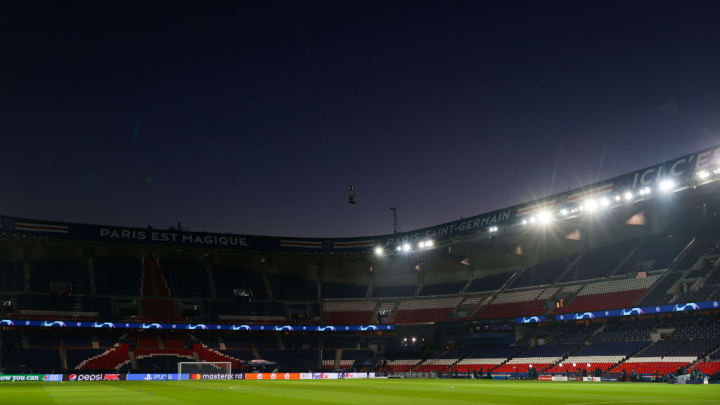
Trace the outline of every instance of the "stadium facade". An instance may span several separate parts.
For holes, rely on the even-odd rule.
[[[473,217],[403,233],[352,238],[277,237],[81,224],[4,216],[0,220],[0,369],[10,373],[165,373],[174,371],[178,362],[197,361],[232,362],[233,369],[302,372],[338,370],[397,373],[488,374],[496,378],[563,375],[578,373],[618,377],[635,371],[644,376],[665,375],[686,367],[714,376],[720,369],[720,200],[720,147],[714,147],[594,184]]]

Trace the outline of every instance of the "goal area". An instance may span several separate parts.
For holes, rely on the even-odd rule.
[[[181,378],[182,374],[221,374],[230,376],[232,373],[232,362],[178,362],[178,380]]]

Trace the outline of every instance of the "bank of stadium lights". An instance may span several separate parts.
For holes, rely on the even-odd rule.
[[[494,233],[498,232],[499,228],[496,226],[492,226],[488,228],[488,232],[490,233]]]
[[[382,256],[384,255],[384,251],[383,247],[377,246],[374,250],[375,255],[378,256]]]
[[[418,241],[417,248],[415,251],[428,249],[433,248],[435,244],[434,240],[430,239],[426,239],[419,242]],[[413,251],[413,247],[410,243],[406,242],[395,247],[396,252],[409,253]],[[378,249],[380,248],[375,248],[375,253],[378,257],[384,255],[384,251]]]
[[[421,240],[418,244],[418,247],[421,249],[425,249],[430,248],[434,246],[434,241],[430,239],[422,241]]]

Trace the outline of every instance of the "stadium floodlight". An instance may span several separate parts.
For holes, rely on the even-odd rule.
[[[425,244],[426,247],[429,248],[434,246],[434,240],[430,239],[426,241]]]
[[[496,226],[492,226],[488,228],[488,232],[493,233],[498,231],[498,228]]]
[[[419,249],[420,248],[424,248],[425,247],[425,243],[424,241],[420,241],[418,244]]]
[[[417,337],[412,337],[411,339],[412,343],[415,343],[417,339],[415,338]]]
[[[553,216],[551,212],[546,210],[542,210],[538,212],[537,218],[538,222],[542,225],[546,225],[552,222],[553,220]]]
[[[593,199],[589,199],[585,201],[583,205],[584,209],[585,210],[591,213],[597,211],[598,207],[598,202]]]
[[[716,169],[714,169],[713,172],[715,174],[720,174],[720,168]]]
[[[703,180],[707,179],[710,175],[710,173],[706,170],[701,170],[696,173],[696,175],[702,180]]]
[[[411,248],[410,244],[406,243],[402,245],[402,250],[405,252],[409,252]]]
[[[607,198],[602,198],[600,201],[600,206],[603,208],[607,208],[610,204],[610,200]]]
[[[620,195],[616,195],[615,197],[615,201],[619,202],[620,200],[621,202],[622,197]]]
[[[527,225],[528,223],[528,221],[524,219],[523,219],[521,223],[523,225]]]
[[[396,249],[399,253],[402,249],[402,248],[399,244]]]
[[[569,214],[568,210],[564,208],[559,211],[561,215],[566,216]]]
[[[632,200],[633,196],[633,193],[629,191],[628,191],[624,193],[623,198],[627,201],[628,201]]]
[[[666,180],[662,180],[659,184],[659,188],[661,192],[663,192],[667,193],[672,191],[675,187],[675,183],[670,179],[664,179]]]
[[[650,187],[646,187],[648,186],[644,187],[639,190],[639,194],[642,196],[648,195],[652,192],[651,191]]]
[[[374,249],[374,251],[376,256],[383,256],[384,254],[384,249],[381,247],[379,246]]]

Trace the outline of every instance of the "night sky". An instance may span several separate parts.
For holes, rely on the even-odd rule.
[[[117,225],[167,227],[180,221],[191,230],[297,236],[356,236],[392,232],[391,204],[399,208],[401,231],[470,216],[623,173],[720,143],[720,2],[554,1],[330,1],[278,2],[138,2],[46,3],[26,1],[0,3],[0,215]],[[346,203],[346,187],[353,183],[359,192],[356,206]]]

